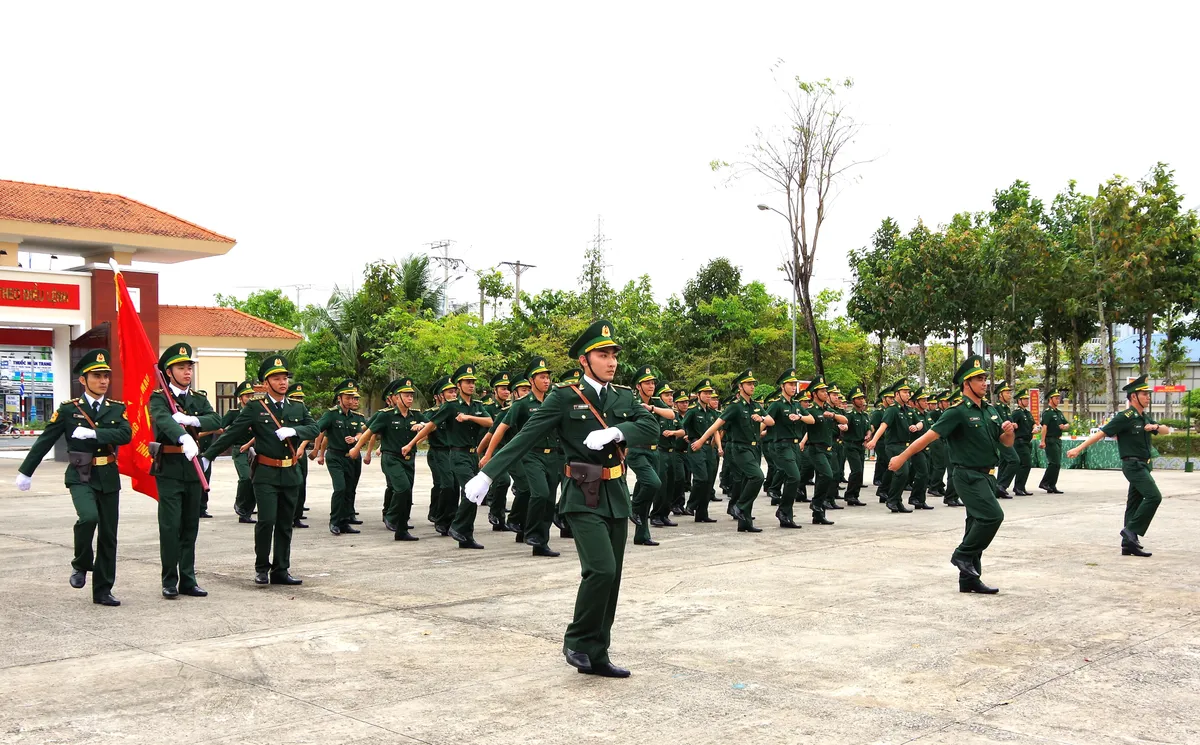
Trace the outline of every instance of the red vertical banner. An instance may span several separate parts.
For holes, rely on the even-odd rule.
[[[1034,431],[1037,432],[1039,427],[1041,409],[1040,390],[1036,388],[1029,390],[1030,402],[1030,411],[1033,417],[1034,425]]]
[[[117,271],[114,275],[117,304],[119,357],[122,370],[123,396],[132,430],[132,440],[127,449],[132,452],[131,458],[123,455],[118,462],[120,472],[131,478],[133,489],[158,500],[157,483],[150,473],[152,462],[149,446],[154,438],[148,408],[148,400],[155,386],[157,358],[134,306],[122,274]]]

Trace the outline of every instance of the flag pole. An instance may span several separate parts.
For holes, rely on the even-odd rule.
[[[169,387],[163,372],[159,366],[155,364],[155,371],[160,388],[163,392],[169,408],[173,414],[178,412],[178,406],[172,395],[168,395],[169,391]],[[199,455],[191,460],[191,462],[195,468],[199,480],[204,491],[210,491],[210,487],[199,461]],[[115,259],[110,258],[109,263],[114,275],[119,275],[121,272]],[[119,295],[117,301],[119,305]]]

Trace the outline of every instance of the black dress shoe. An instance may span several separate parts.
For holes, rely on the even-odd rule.
[[[999,589],[985,585],[978,577],[960,577],[959,584],[959,592],[964,593],[995,594],[999,593]]]
[[[86,572],[81,570],[77,570],[72,572],[69,578],[69,582],[70,586],[76,589],[82,589],[86,583]]]
[[[770,502],[770,506],[777,506],[781,504],[781,498],[775,497],[771,497]]]
[[[401,531],[397,531],[394,536],[394,540],[399,541],[418,541],[419,538],[406,531],[402,532]]]
[[[841,506],[830,500],[826,505],[825,510],[840,510],[845,508]]]
[[[406,527],[406,529],[411,531],[414,527],[412,524],[407,524]]]
[[[517,533],[522,533],[522,528],[520,524],[512,521],[507,521],[504,526],[507,531]]]
[[[642,520],[641,516],[635,513],[631,513],[630,518],[631,522],[636,526],[642,526]]]
[[[484,549],[485,547],[473,539],[458,540],[458,544],[459,548],[468,549]]]
[[[177,588],[173,587],[163,587],[161,593],[162,591],[162,596],[166,599],[176,599],[180,594]]]
[[[245,524],[253,524],[257,522],[256,519],[249,516],[239,516],[238,522]]]
[[[349,526],[350,525],[362,525],[364,521],[356,519],[352,519],[348,521]],[[355,513],[356,515],[359,513]]]
[[[524,532],[517,532],[515,535],[515,542],[519,544],[524,544]]]
[[[936,509],[931,505],[927,505],[929,504],[923,502],[912,505],[915,509],[926,510],[931,510]]]
[[[695,517],[695,510],[691,508],[685,508],[681,510],[680,516],[684,516]]]
[[[812,524],[817,525],[831,525],[835,524],[834,522],[829,520],[821,513],[813,513],[812,520]]]
[[[351,525],[351,524],[348,524],[340,526],[340,532],[343,534],[358,534],[362,532]],[[359,524],[361,524],[361,521],[355,521]]]
[[[552,524],[556,527],[560,529],[564,528],[563,520],[561,514],[555,513],[552,517]]]
[[[1122,545],[1131,545],[1139,547],[1142,547],[1139,537],[1134,531],[1127,527],[1123,527],[1119,533],[1122,540]]]
[[[1122,547],[1122,555],[1125,556],[1150,557],[1152,553],[1144,550],[1142,547],[1130,544],[1124,544]]]
[[[977,579],[980,575],[973,562],[968,559],[952,556],[951,560],[951,564],[960,571],[960,575],[967,575]]]
[[[573,532],[568,527],[564,527],[564,528],[560,530],[560,538],[573,539]]]
[[[449,526],[439,526],[435,524],[435,532],[442,536],[447,537],[449,536]]]
[[[678,524],[667,517],[661,518],[661,527],[676,527]]]
[[[719,502],[724,501],[723,497],[715,495],[714,495],[710,497],[710,502]]]
[[[296,528],[306,529],[310,526],[299,519],[293,519],[293,527]]]
[[[996,495],[998,499],[1011,499],[1012,495],[1004,488],[1001,487],[997,489]]]
[[[501,524],[492,524],[491,529],[494,532],[508,532],[505,526]]]
[[[655,517],[651,519],[650,523],[652,527],[664,527],[663,519]]]
[[[580,669],[580,673],[595,675],[600,677],[623,678],[631,677],[630,671],[613,665],[609,662],[593,663],[591,669],[587,671]]]
[[[306,506],[301,509],[305,512],[306,512],[310,510],[311,508]]]
[[[780,528],[789,529],[799,529],[803,526],[796,524],[793,520],[781,519],[780,522]]]
[[[256,572],[254,580],[255,584],[261,585],[265,585],[269,584],[269,580],[267,572]]]
[[[701,523],[714,523],[718,522],[716,519],[705,516],[700,517],[696,517],[694,522]]]
[[[671,515],[676,516],[681,516],[687,514],[685,509],[676,506],[671,508]]]
[[[544,545],[540,545],[532,547],[532,555],[536,557],[547,557],[552,558],[561,556],[560,552],[555,551]]]
[[[592,664],[587,654],[568,649],[563,653],[568,664],[582,672],[589,673],[592,669]]]
[[[913,511],[912,509],[905,507],[901,502],[896,504],[888,504],[889,510],[894,513],[909,513]]]
[[[303,580],[295,578],[288,573],[280,574],[272,574],[270,577],[270,584],[275,585],[283,585],[296,586],[302,584]]]
[[[342,531],[339,526],[333,525],[331,524],[329,527],[329,532],[334,535],[340,535]]]
[[[190,588],[180,590],[178,594],[194,597],[208,597],[208,592],[199,586],[195,586]]]
[[[730,506],[729,514],[735,519],[744,522],[745,518],[740,508],[738,508],[735,504]]]
[[[199,516],[200,518],[205,519],[210,519],[214,516],[213,515],[206,511],[202,511]]]
[[[357,517],[359,514],[359,512],[358,511],[354,511],[353,515]]]
[[[873,480],[872,485],[876,487],[882,486],[882,482],[878,480]]]
[[[739,525],[738,532],[742,532],[757,533],[763,532],[762,529],[751,526],[747,527]]]
[[[100,597],[94,597],[93,602],[96,604],[112,607],[120,606],[120,601],[114,597],[110,592]]]
[[[846,501],[848,506],[865,506],[867,504],[856,498],[848,498]]]
[[[392,523],[385,518],[383,520],[386,529],[391,532],[395,532],[396,528]]]
[[[656,546],[660,545],[659,543],[651,539],[635,539],[634,541],[635,545]]]
[[[1049,490],[1049,493],[1054,494],[1064,494],[1064,492],[1060,490],[1055,487]]]

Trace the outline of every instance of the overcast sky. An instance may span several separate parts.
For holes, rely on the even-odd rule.
[[[677,291],[707,259],[725,255],[780,295],[789,291],[777,267],[788,238],[783,218],[754,209],[758,201],[780,204],[759,182],[725,185],[708,161],[737,158],[758,128],[783,121],[783,85],[792,78],[854,77],[849,110],[865,127],[851,155],[872,159],[843,190],[821,236],[815,283],[840,288],[847,279],[846,250],[865,244],[883,217],[939,224],[959,211],[987,209],[993,191],[1021,177],[1047,201],[1073,177],[1087,193],[1114,173],[1137,179],[1160,159],[1175,168],[1189,205],[1200,205],[1200,161],[1196,132],[1194,34],[1200,14],[1190,3],[792,3],[245,3],[7,3],[0,10],[5,65],[0,140],[0,178],[120,193],[238,239],[229,256],[160,268],[163,303],[211,304],[215,290],[245,295],[256,286],[310,285],[301,301],[324,302],[334,284],[352,285],[368,260],[405,256],[443,238],[474,270],[514,259],[537,265],[521,279],[524,291],[575,286],[584,250],[602,214],[614,285],[648,272],[660,300]],[[452,285],[453,298],[478,298],[470,279]]]

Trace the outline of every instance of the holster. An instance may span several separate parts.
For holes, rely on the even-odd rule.
[[[581,462],[569,462],[570,477],[584,494],[586,507],[597,508],[599,501],[599,492],[603,468],[599,465]]]
[[[93,454],[89,452],[68,451],[68,462],[75,467],[77,475],[81,483],[88,484],[90,481],[92,466]]]
[[[152,461],[150,472],[152,476],[161,474],[162,464],[161,443],[157,442],[149,442],[148,447]]]

